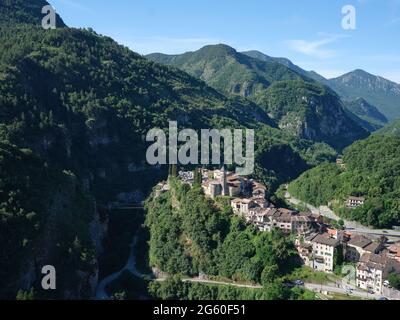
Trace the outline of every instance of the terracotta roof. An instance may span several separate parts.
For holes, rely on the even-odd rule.
[[[365,251],[373,253],[377,253],[375,252],[379,249],[380,245],[379,243],[373,242],[371,243],[365,247],[364,248]]]
[[[400,255],[400,246],[398,245],[392,245],[388,247],[389,251],[392,253],[394,253],[398,255],[399,257]]]
[[[325,245],[332,246],[336,247],[339,243],[340,241],[337,239],[332,238],[326,233],[324,234],[318,234],[310,241]]]
[[[352,237],[348,243],[348,245],[351,245],[357,247],[364,248],[371,244],[372,242],[372,240],[362,235],[354,235],[356,236]]]
[[[311,222],[311,219],[307,216],[295,215],[297,216],[292,216],[292,221],[307,222]]]
[[[384,269],[388,259],[387,259],[386,255],[382,254],[366,253],[365,253],[361,256],[360,261],[362,267],[363,263],[366,266],[370,268],[380,269],[382,270]]]

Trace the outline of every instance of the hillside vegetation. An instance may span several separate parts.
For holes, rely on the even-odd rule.
[[[340,202],[336,208],[343,217],[359,221],[364,224],[379,227],[390,227],[400,224],[400,138],[395,136],[388,136],[376,134],[365,140],[354,143],[344,151],[344,160],[345,166],[344,170],[335,164],[323,164],[304,173],[296,180],[290,184],[289,190],[292,195],[306,202],[316,205],[325,205],[332,200],[336,200]],[[350,196],[362,196],[366,198],[365,204],[357,209],[344,209],[344,202]]]
[[[216,205],[204,196],[200,187],[191,188],[187,185],[171,178],[170,182],[171,190],[158,197],[151,197],[147,203],[148,214],[146,220],[146,224],[150,231],[150,265],[172,275],[177,274],[193,276],[201,273],[211,276],[218,276],[240,281],[247,281],[267,284],[272,282],[285,273],[295,252],[292,242],[279,231],[261,233],[253,227],[247,225],[237,217],[233,217],[228,199],[220,198]]]
[[[33,155],[30,150],[22,150],[8,144],[0,143],[0,262],[1,260],[0,276],[3,280],[0,289],[0,298],[8,297],[15,298],[17,289],[26,285],[33,285],[28,278],[33,279],[41,275],[41,270],[34,269],[36,265],[54,265],[58,271],[57,280],[57,291],[51,294],[52,298],[62,298],[65,290],[70,290],[73,294],[82,298],[90,296],[90,287],[81,286],[80,279],[75,274],[75,269],[91,274],[96,272],[96,262],[95,249],[89,231],[89,224],[94,218],[95,210],[93,200],[84,193],[76,177],[70,172],[62,172],[49,166],[40,159]],[[47,298],[42,292],[37,298]]]
[[[319,84],[307,76],[307,72],[292,64],[288,60],[272,58],[258,54],[240,53],[228,45],[216,45],[206,46],[197,51],[178,55],[151,54],[147,56],[151,60],[176,67],[204,81],[209,85],[219,91],[229,95],[246,97],[266,110],[279,128],[290,133],[294,137],[319,142],[324,142],[339,150],[356,140],[364,138],[369,134],[363,128],[346,113],[338,96],[331,90],[323,84]]]
[[[106,206],[121,193],[138,193],[143,197],[157,181],[165,178],[166,168],[157,169],[146,165],[145,158],[147,144],[143,141],[148,130],[155,127],[166,128],[169,120],[176,120],[181,127],[197,129],[216,128],[256,128],[257,147],[256,172],[271,188],[296,177],[311,166],[334,157],[336,152],[325,144],[302,139],[295,139],[276,127],[263,109],[254,103],[240,97],[227,97],[185,72],[149,61],[107,37],[96,34],[93,30],[81,30],[65,27],[54,30],[43,30],[37,9],[48,3],[41,0],[26,1],[0,1],[0,138],[3,144],[15,148],[9,161],[1,163],[1,179],[11,185],[9,190],[20,189],[18,203],[13,203],[13,194],[3,193],[2,202],[5,211],[1,218],[2,253],[1,276],[5,281],[1,297],[16,298],[18,288],[29,292],[31,287],[37,288],[41,265],[48,257],[54,265],[72,277],[70,290],[56,293],[65,298],[75,298],[92,293],[93,288],[81,290],[97,271],[96,266],[82,278],[79,271],[91,269],[80,263],[82,256],[94,266],[100,251],[101,235],[98,228],[88,236],[89,225],[96,220],[99,207]],[[34,167],[28,173],[30,158],[24,156],[20,162],[15,159],[22,149],[51,171],[59,178],[42,179],[47,170]],[[49,228],[57,236],[45,246],[41,241],[47,237]],[[39,179],[33,184],[25,182],[26,176]],[[16,181],[24,181],[24,188],[12,185]],[[59,223],[53,223],[52,216],[63,217]],[[20,167],[11,170],[7,165],[14,162]],[[50,208],[44,206],[53,202],[61,204]],[[64,254],[73,256],[71,264]],[[10,257],[15,250],[21,252]]]

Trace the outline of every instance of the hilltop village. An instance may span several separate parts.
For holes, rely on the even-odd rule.
[[[338,260],[356,264],[356,285],[360,288],[382,295],[384,288],[388,286],[387,276],[393,273],[400,274],[400,243],[388,244],[388,238],[382,237],[378,240],[373,240],[363,235],[355,234],[346,230],[339,230],[324,222],[323,216],[305,212],[301,212],[284,208],[278,208],[272,203],[267,200],[267,187],[256,181],[228,171],[224,167],[217,170],[179,171],[178,176],[181,181],[192,186],[195,180],[200,178],[202,190],[207,198],[214,199],[220,196],[229,197],[233,213],[245,219],[247,223],[255,225],[261,232],[270,231],[277,228],[294,238],[296,248],[303,264],[317,271],[332,273]],[[349,198],[348,206],[355,207],[363,204],[363,199]],[[169,190],[168,182],[158,184],[156,193],[161,193]]]

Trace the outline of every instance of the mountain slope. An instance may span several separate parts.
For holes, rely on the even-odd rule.
[[[400,120],[397,120],[392,123],[377,131],[376,134],[379,134],[393,136],[399,136],[400,138]]]
[[[301,81],[283,81],[272,84],[263,94],[258,97],[258,103],[265,107],[270,117],[278,122],[280,128],[291,133],[296,136],[315,141],[323,141],[339,149],[344,147],[356,140],[364,138],[368,136],[367,132],[359,126],[356,122],[349,118],[344,110],[340,101],[335,93],[327,87],[319,84],[308,83]]]
[[[370,74],[362,70],[356,70],[340,77],[329,80],[329,85],[334,90],[345,100],[354,100],[361,97],[369,103],[374,106],[391,121],[400,117],[400,85],[381,77]]]
[[[261,61],[240,53],[228,46],[220,44],[221,45],[214,45],[206,46],[195,52],[190,52],[180,55],[171,55],[153,54],[146,56],[150,60],[174,66],[189,73],[191,75],[201,79],[211,86],[222,92],[230,94],[240,95],[246,97],[253,96],[265,89],[273,82],[281,80],[286,80],[305,79],[304,77],[283,65],[275,61]]]
[[[388,119],[374,106],[370,105],[364,98],[359,98],[352,101],[344,101],[345,108],[355,115],[360,119],[359,123],[364,126],[370,131],[375,131],[383,127],[388,123]]]
[[[400,202],[400,138],[395,136],[388,136],[375,134],[365,140],[356,142],[344,151],[344,158],[345,170],[336,164],[324,164],[306,172],[289,185],[289,192],[297,198],[318,206],[336,200],[335,211],[341,214],[345,218],[357,220],[367,225],[378,227],[390,227],[400,224],[400,216],[399,212]],[[357,209],[347,209],[344,204],[349,196],[365,196],[365,204]]]
[[[400,85],[381,77],[370,74],[362,70],[357,70],[333,79],[327,79],[313,71],[307,71],[294,64],[289,60],[285,58],[274,58],[257,51],[248,51],[242,53],[252,57],[264,61],[273,61],[278,62],[286,66],[292,70],[300,74],[330,87],[339,94],[342,99],[346,101],[356,101],[361,98],[367,103],[377,108],[380,113],[384,114],[385,118],[392,120],[400,117]],[[376,129],[374,120],[371,124],[363,123],[371,129]],[[362,115],[361,119],[370,122],[371,119],[365,119]],[[382,117],[379,116],[381,122],[385,123]],[[356,117],[361,115],[355,113]],[[377,124],[382,125],[382,123]]]
[[[250,50],[252,51],[241,52],[241,53],[253,58],[263,61],[268,62],[277,62],[302,75],[306,77],[314,80],[321,83],[325,84],[329,81],[317,73],[313,71],[307,71],[296,65],[288,59],[287,58],[283,58],[271,57],[265,54],[255,50]]]
[[[42,20],[45,15],[41,13],[43,7],[49,4],[47,1],[43,0],[25,1],[27,0],[0,0],[0,24],[4,23],[8,24],[13,23],[24,23],[38,26],[42,26]],[[66,26],[61,18],[57,13],[56,18],[56,26],[60,28]]]
[[[159,54],[154,54],[147,56],[149,59],[177,67],[205,81],[209,85],[223,92],[247,97],[265,109],[276,122],[280,128],[299,138],[326,142],[335,148],[340,149],[358,139],[367,137],[367,133],[343,111],[341,103],[337,96],[330,93],[321,84],[320,88],[312,87],[313,80],[304,75],[306,73],[286,59],[271,58],[258,52],[243,54],[226,45],[217,45],[213,46],[207,46],[195,52],[191,52],[180,55],[170,56]],[[311,96],[315,90],[318,91],[318,102]],[[278,112],[277,107],[282,111],[279,115],[270,112],[274,109]],[[317,113],[323,109],[323,115]],[[290,68],[297,68],[300,73]],[[317,123],[322,120],[326,123]],[[281,63],[285,62],[288,67]]]

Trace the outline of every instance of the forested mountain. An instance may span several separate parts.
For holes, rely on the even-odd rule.
[[[76,280],[63,282],[56,294],[48,298],[81,298],[92,294],[98,268],[96,259],[101,249],[102,230],[107,221],[100,219],[101,209],[123,193],[144,195],[156,182],[165,177],[165,168],[148,167],[145,162],[146,144],[143,139],[148,130],[155,127],[166,128],[169,120],[177,120],[182,128],[256,128],[256,176],[273,189],[281,183],[294,178],[311,166],[335,157],[335,151],[325,144],[297,138],[277,128],[264,109],[253,102],[239,97],[227,97],[208,86],[204,82],[176,69],[151,62],[108,38],[97,34],[91,30],[81,30],[65,27],[44,31],[38,18],[44,1],[8,1],[0,0],[0,137],[4,145],[4,161],[0,161],[1,197],[0,226],[2,242],[0,260],[0,273],[5,282],[0,290],[0,297],[15,298],[18,289],[28,290],[37,284],[41,261],[59,266],[61,255],[67,254],[70,261],[59,268]],[[28,231],[27,235],[8,236],[21,228]],[[276,68],[286,75],[286,69],[277,63]],[[294,72],[288,72],[288,78],[299,78]],[[36,165],[24,168],[30,161]],[[36,196],[39,203],[31,202]]]
[[[327,84],[327,79],[326,79],[317,73],[313,71],[307,71],[296,65],[293,62],[286,58],[283,58],[271,57],[265,54],[255,50],[250,50],[252,51],[241,52],[241,53],[253,58],[264,61],[275,62],[281,63],[290,69],[306,77],[314,80],[321,83],[326,84]]]
[[[400,120],[397,120],[392,123],[377,131],[376,134],[391,135],[396,136],[400,136]]]
[[[370,74],[362,70],[356,70],[339,77],[329,80],[329,86],[334,90],[345,100],[353,100],[361,97],[369,103],[374,106],[391,121],[400,117],[400,85],[381,77]]]
[[[335,93],[327,87],[316,83],[310,83],[302,81],[281,81],[273,84],[264,92],[257,97],[257,100],[260,105],[265,107],[270,117],[278,122],[280,128],[296,136],[315,141],[323,141],[337,148],[343,148],[355,140],[367,137],[366,131],[353,121],[344,110],[341,102]]]
[[[400,85],[381,77],[370,74],[362,70],[355,70],[339,77],[331,79],[327,79],[313,71],[307,71],[294,64],[289,60],[285,58],[274,58],[257,51],[248,51],[242,53],[252,57],[264,61],[272,61],[280,63],[286,66],[297,73],[330,87],[339,94],[342,99],[346,102],[345,105],[360,104],[361,101],[366,104],[376,107],[378,112],[384,115],[386,119],[393,120],[400,117]],[[366,125],[376,129],[376,122],[372,116],[373,119],[361,117],[362,120],[367,121]],[[380,116],[376,118],[382,122],[383,118]],[[355,113],[356,117],[361,115]],[[350,107],[349,111],[353,112]]]
[[[251,97],[263,91],[271,84],[276,81],[283,80],[305,79],[304,77],[278,62],[274,61],[263,61],[249,57],[224,44],[206,46],[195,52],[190,52],[180,55],[175,55],[151,54],[146,57],[154,61],[174,66],[189,73],[190,74],[205,81],[207,84],[224,93],[240,95],[246,97]]]
[[[64,298],[67,291],[71,292],[71,297],[90,298],[90,278],[97,274],[96,245],[92,240],[88,225],[96,225],[95,219],[97,215],[93,199],[85,193],[77,177],[71,172],[58,170],[33,154],[31,150],[22,150],[14,146],[4,143],[0,143],[0,256],[1,260],[0,275],[2,279],[2,285],[0,289],[0,298],[15,298],[17,289],[21,288],[29,291],[32,286],[39,285],[38,278],[41,274],[41,267],[50,264],[56,267],[57,272],[57,292],[47,296],[42,293],[35,298]],[[80,270],[80,276],[75,274],[74,270]]]
[[[293,136],[300,138],[326,142],[335,148],[340,149],[356,140],[367,137],[367,132],[348,116],[336,94],[306,76],[307,72],[294,65],[286,59],[273,58],[254,52],[243,54],[226,45],[205,46],[198,51],[172,56],[157,54],[147,55],[149,59],[162,63],[175,66],[205,81],[211,86],[222,92],[229,94],[244,96],[255,102],[267,111],[269,115],[281,129],[288,132]]]
[[[344,150],[344,168],[334,164],[324,164],[306,172],[289,185],[289,190],[292,195],[304,201],[318,206],[333,201],[336,211],[346,218],[356,220],[368,225],[379,227],[390,227],[400,224],[400,138],[396,136],[375,134],[365,140],[356,142]],[[365,204],[355,209],[345,209],[345,200],[350,196],[360,196],[365,197]]]
[[[13,23],[24,23],[28,24],[41,25],[44,16],[42,13],[42,8],[48,4],[48,2],[44,0],[36,0],[32,1],[22,0],[0,0],[0,23],[4,23],[8,24]],[[56,24],[58,28],[67,27],[61,18],[57,13],[56,18]]]
[[[363,98],[359,98],[352,101],[344,101],[345,108],[353,114],[357,116],[357,118],[353,118],[360,124],[369,131],[375,131],[383,127],[388,123],[388,119],[374,106],[370,104]]]

